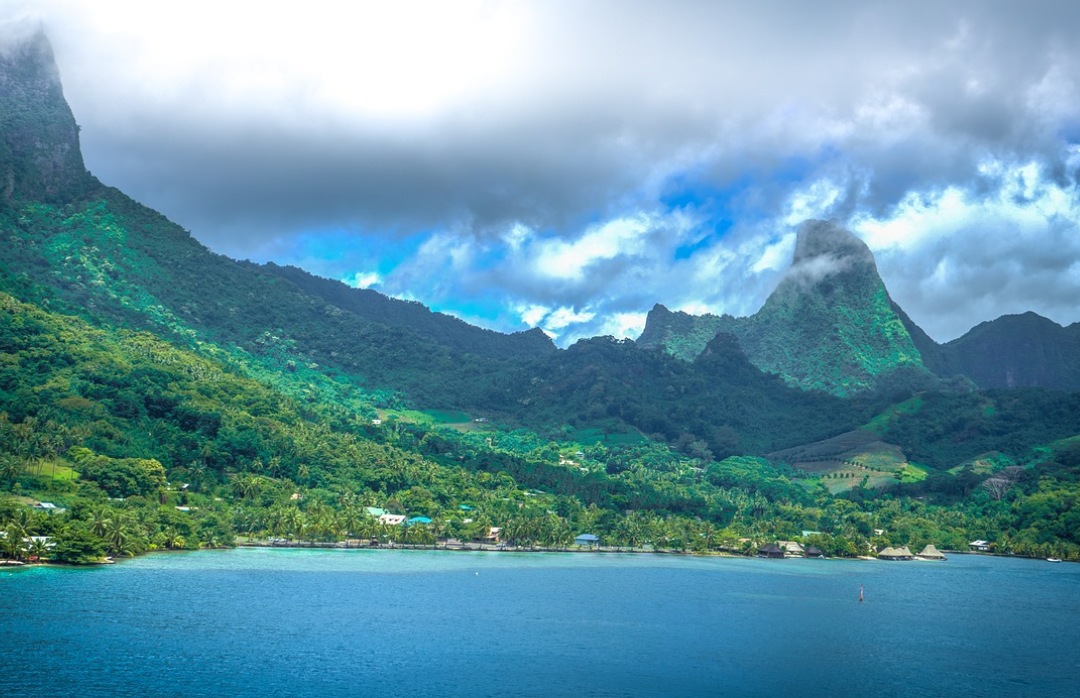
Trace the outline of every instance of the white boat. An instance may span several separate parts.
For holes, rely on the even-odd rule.
[[[1054,557],[1048,557],[1046,561],[1054,563],[1058,563],[1062,562],[1062,559]]]

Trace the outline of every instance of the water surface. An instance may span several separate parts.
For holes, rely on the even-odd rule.
[[[975,556],[953,556],[947,563],[768,560],[638,555],[464,553],[401,551],[239,549],[147,556],[108,567],[85,569],[51,567],[0,571],[0,693],[16,695],[161,696],[778,696],[1077,696],[1080,690],[1080,565]]]

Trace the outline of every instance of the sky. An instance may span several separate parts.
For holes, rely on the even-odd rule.
[[[1034,311],[1066,325],[1080,320],[1080,3],[1065,1],[639,2],[635,0],[266,2],[6,0],[0,6],[0,37],[43,25],[54,47],[67,98],[80,125],[85,164],[98,178],[170,217],[210,249],[234,258],[295,265],[319,275],[422,303],[481,326],[508,332],[541,326],[563,346],[589,336],[637,337],[654,303],[685,312],[747,315],[757,311],[791,260],[796,228],[806,218],[836,219],[870,245],[891,295],[933,339],[945,342],[1003,314]]]

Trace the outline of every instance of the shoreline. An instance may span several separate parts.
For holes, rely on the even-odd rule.
[[[109,557],[100,561],[78,564],[48,560],[30,561],[0,560],[0,569],[14,570],[41,567],[89,568],[110,565],[150,554],[162,554],[196,552],[207,550],[227,550],[236,548],[395,551],[472,552],[487,552],[521,554],[571,553],[576,554],[622,554],[694,557],[713,557],[753,559],[792,559],[838,561],[905,562],[901,560],[883,560],[874,556],[832,557],[808,558],[804,556],[791,556],[783,558],[769,558],[757,555],[746,555],[730,550],[719,550],[703,552],[621,547],[617,546],[575,547],[514,546],[502,544],[444,542],[434,545],[426,545],[407,543],[383,543],[372,545],[367,541],[358,539],[330,542],[306,541],[274,541],[267,539],[244,539],[235,541],[233,545],[214,548],[150,550],[134,556],[117,558]],[[943,550],[949,555],[964,555],[1022,559],[1037,561],[1047,558],[1001,553],[955,550]],[[1064,559],[1060,562],[1079,562]],[[911,561],[928,561],[916,559]]]

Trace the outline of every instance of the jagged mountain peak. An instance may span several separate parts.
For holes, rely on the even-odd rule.
[[[43,31],[39,30],[13,39],[9,37],[0,41],[0,203],[10,203],[14,200],[63,201],[77,196],[94,183],[84,165],[79,143],[78,127],[63,94],[60,78],[51,45]]]
[[[793,293],[810,290],[820,293],[830,293],[838,284],[856,292],[864,292],[881,284],[873,254],[864,242],[852,233],[834,221],[811,220],[804,223],[798,229],[795,250],[791,264],[774,294],[769,298],[767,303],[773,303]]]
[[[858,262],[874,264],[873,254],[861,239],[835,221],[829,220],[808,220],[798,228],[792,267],[813,263],[824,258],[832,259],[837,261]]]

